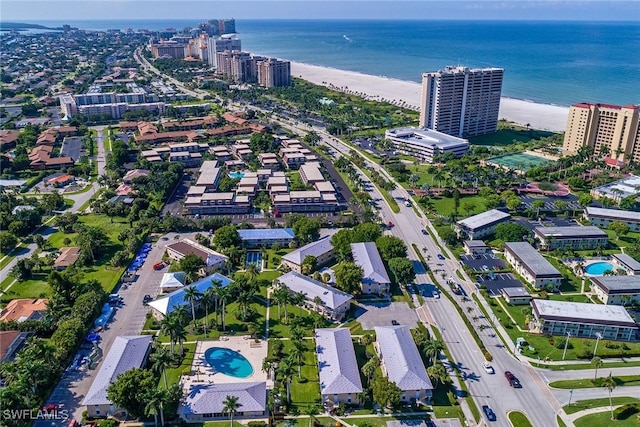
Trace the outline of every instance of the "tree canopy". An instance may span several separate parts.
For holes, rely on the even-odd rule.
[[[399,238],[395,236],[389,236],[385,235],[380,237],[376,241],[376,245],[379,252],[383,260],[388,261],[393,258],[400,257],[407,257],[407,249],[403,241]]]
[[[389,268],[394,278],[396,283],[400,284],[405,285],[414,281],[416,276],[414,271],[413,264],[409,259],[402,257],[396,257],[398,258],[393,258],[388,261]]]
[[[148,390],[157,388],[157,380],[151,371],[137,368],[134,368],[122,374],[112,383],[107,387],[107,398],[111,401],[118,407],[125,409],[132,417],[140,417],[144,416],[144,408],[146,407],[147,393]]]
[[[319,233],[320,225],[317,220],[302,216],[296,220],[292,227],[295,235],[301,245],[303,245],[319,239]]]
[[[217,250],[221,252],[226,254],[228,248],[232,247],[239,247],[241,244],[241,240],[238,232],[235,226],[231,225],[226,225],[228,226],[223,226],[217,229],[214,235],[213,240],[213,244]]]
[[[518,242],[523,240],[523,236],[527,236],[529,234],[529,230],[525,227],[520,224],[514,223],[502,223],[497,226],[495,232],[495,237],[505,242]]]
[[[359,293],[361,289],[361,283],[363,275],[363,271],[361,267],[352,262],[341,262],[334,267],[334,272],[336,280],[336,287],[341,290],[348,293],[355,294]]]

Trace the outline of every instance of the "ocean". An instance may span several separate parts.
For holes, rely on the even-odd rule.
[[[567,106],[577,102],[594,102],[627,105],[640,103],[640,22],[474,21],[416,21],[350,20],[236,20],[236,28],[244,50],[294,61],[410,81],[420,82],[422,72],[438,70],[448,65],[462,65],[472,67],[500,67],[505,69],[503,96],[541,103]],[[65,23],[84,29],[143,29],[157,30],[172,27],[179,29],[202,22],[202,18],[191,20],[165,20],[33,22],[56,27]]]

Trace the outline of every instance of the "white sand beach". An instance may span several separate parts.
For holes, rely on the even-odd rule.
[[[345,71],[333,68],[323,67],[295,62],[291,62],[291,75],[316,84],[329,86],[372,99],[389,101],[397,105],[419,110],[421,96],[421,87],[419,83],[369,75],[351,71]],[[565,131],[569,107],[542,104],[516,99],[502,97],[499,117],[524,125],[528,124],[531,128],[559,132]]]

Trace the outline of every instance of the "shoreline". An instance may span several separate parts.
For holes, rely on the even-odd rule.
[[[291,61],[291,75],[308,81],[315,84],[321,85],[368,99],[389,102],[395,105],[419,111],[421,96],[421,83],[406,81],[387,77],[370,75],[358,72],[343,70]],[[524,126],[528,125],[534,129],[561,132],[565,131],[568,115],[569,107],[547,104],[536,103],[531,101],[505,97],[501,98],[499,117]]]

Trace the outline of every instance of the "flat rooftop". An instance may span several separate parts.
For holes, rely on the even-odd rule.
[[[468,140],[443,133],[430,129],[403,127],[405,128],[390,129],[385,132],[385,137],[409,143],[426,147],[436,147],[440,149],[454,148],[460,146],[468,146],[469,144]]]
[[[631,175],[629,177],[592,189],[596,192],[608,196],[616,198],[618,197],[623,198],[634,195],[640,195],[640,176]]]
[[[592,216],[616,220],[632,222],[640,222],[640,212],[612,209],[592,207],[585,208],[585,212],[587,216]]]
[[[621,294],[640,293],[640,276],[634,275],[625,275],[621,276],[592,276],[590,279],[594,285],[600,288],[608,294]]]
[[[552,227],[534,227],[534,233],[545,238],[551,237],[556,238],[608,238],[607,233],[595,226],[556,226]]]
[[[613,254],[612,257],[613,258],[630,269],[634,271],[640,271],[640,262],[639,262],[627,254],[620,253],[622,254]]]
[[[621,306],[559,301],[551,300],[535,299],[530,302],[538,318],[555,321],[599,324],[637,328],[637,325],[625,308]]]
[[[527,242],[509,242],[505,243],[505,250],[513,254],[515,258],[519,260],[526,270],[527,270],[536,278],[562,277],[561,273],[533,247]]]
[[[470,217],[459,221],[455,224],[465,229],[472,230],[476,230],[500,222],[505,221],[511,218],[511,215],[496,209],[493,209]]]

